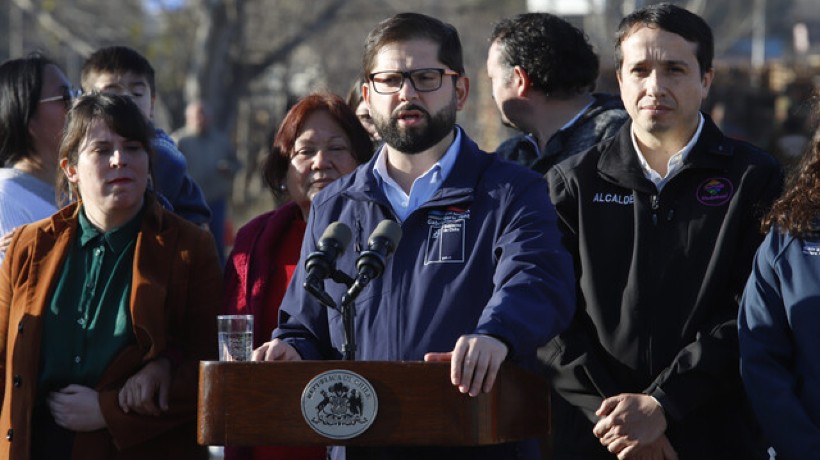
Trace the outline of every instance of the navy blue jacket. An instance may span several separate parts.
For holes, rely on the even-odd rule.
[[[522,164],[541,174],[545,174],[552,166],[576,154],[583,152],[604,140],[615,136],[620,128],[629,118],[620,97],[601,93],[593,93],[593,103],[568,127],[555,132],[546,143],[544,151],[539,154],[537,147],[533,143],[534,139],[530,135],[522,134],[509,138],[497,147],[496,154],[502,157]]]
[[[167,209],[196,224],[210,223],[211,213],[200,188],[187,173],[187,162],[172,139],[161,129],[155,127],[155,136],[152,142],[152,147],[155,153],[152,166],[155,191],[161,204]]]
[[[357,360],[422,360],[425,353],[451,351],[460,335],[477,333],[495,336],[509,345],[509,358],[525,365],[535,362],[536,349],[565,328],[573,314],[575,287],[570,255],[561,245],[556,220],[544,179],[523,167],[483,152],[464,134],[454,168],[431,199],[401,222],[403,236],[395,253],[387,261],[384,275],[365,288],[356,302]],[[279,327],[272,336],[286,339],[306,359],[340,359],[343,333],[339,312],[323,307],[302,289],[306,274],[302,264],[330,222],[342,221],[353,230],[353,244],[337,262],[337,268],[352,274],[358,252],[367,247],[368,236],[383,218],[398,221],[373,172],[375,159],[326,187],[313,201],[302,250],[302,258],[281,306]],[[324,287],[333,299],[339,300],[345,287],[327,280]]]
[[[757,252],[752,273],[746,286],[739,315],[739,336],[741,356],[741,374],[753,407],[768,439],[777,452],[777,459],[807,459],[820,457],[820,336],[820,242],[820,237],[800,239],[772,229]]]

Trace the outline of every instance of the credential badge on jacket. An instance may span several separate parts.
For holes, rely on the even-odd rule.
[[[357,373],[346,370],[329,370],[314,377],[304,388],[301,399],[302,414],[308,425],[320,435],[333,439],[351,439],[366,431],[372,424],[376,417],[378,409],[378,400],[376,392],[370,382]]]
[[[465,263],[466,227],[470,217],[470,210],[451,206],[443,210],[437,209],[429,211],[427,221],[429,228],[424,265],[442,263]]]

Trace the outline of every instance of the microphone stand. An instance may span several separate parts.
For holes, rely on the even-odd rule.
[[[351,279],[352,283],[348,284],[349,289],[342,297],[339,309],[342,316],[344,335],[344,342],[342,348],[344,360],[355,360],[356,345],[355,336],[355,300],[363,289],[371,280],[370,274],[361,273],[356,277],[355,281]]]
[[[391,253],[401,236],[401,228],[392,221],[382,221],[368,240],[368,250],[361,252],[356,263],[358,273],[355,279],[335,268],[329,271],[329,276],[333,281],[346,285],[348,289],[342,296],[339,307],[323,289],[323,284],[316,279],[308,278],[303,287],[321,303],[340,312],[343,323],[344,341],[342,347],[343,359],[349,361],[355,360],[356,347],[355,330],[355,300],[361,292],[373,279],[377,278],[383,273],[385,266],[385,257]]]
[[[348,292],[343,295],[338,309],[342,316],[344,335],[344,341],[342,347],[343,355],[343,359],[347,361],[354,361],[356,351],[355,326],[355,305],[354,301],[361,289],[360,286],[352,296],[351,293],[359,283],[358,278],[355,280],[343,272],[335,270],[330,277],[335,281],[344,284],[349,288]]]
[[[356,345],[355,336],[355,299],[371,279],[362,282],[363,276],[358,276],[355,280],[345,273],[335,268],[330,274],[330,278],[335,282],[346,285],[349,289],[342,297],[340,305],[337,305],[324,290],[319,281],[315,279],[308,279],[304,284],[304,288],[315,298],[326,307],[332,308],[340,312],[343,323],[344,341],[342,347],[343,355],[343,359],[351,361],[355,360]]]
[[[339,310],[340,310],[342,316],[344,335],[344,341],[342,345],[343,359],[347,361],[354,361],[355,359],[356,348],[355,329],[355,305],[352,298],[349,297],[345,294],[342,299]]]

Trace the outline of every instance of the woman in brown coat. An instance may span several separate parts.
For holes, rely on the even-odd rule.
[[[125,97],[96,95],[82,96],[70,110],[60,153],[60,166],[66,178],[58,188],[80,199],[47,219],[22,227],[15,235],[0,272],[0,363],[6,383],[0,387],[0,459],[170,459],[207,458],[207,451],[196,444],[197,361],[212,358],[216,351],[215,316],[221,296],[221,274],[210,234],[162,209],[146,189],[151,164],[150,127],[135,105]]]

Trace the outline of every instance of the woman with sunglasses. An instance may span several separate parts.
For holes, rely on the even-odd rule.
[[[54,185],[58,168],[58,149],[67,108],[75,94],[65,74],[53,61],[39,54],[32,54],[24,58],[9,60],[0,64],[0,261],[2,263],[10,232],[18,226],[50,216],[57,211]]]

